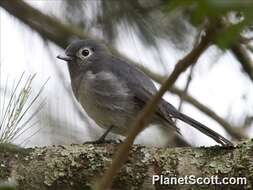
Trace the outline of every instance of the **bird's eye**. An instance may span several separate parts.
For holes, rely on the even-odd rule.
[[[86,60],[87,59],[91,56],[93,52],[92,49],[91,49],[88,47],[83,47],[85,48],[81,48],[80,51],[79,49],[76,55],[78,57],[82,60]]]
[[[83,49],[82,51],[81,49],[81,54],[85,57],[89,56],[90,52],[88,49]]]

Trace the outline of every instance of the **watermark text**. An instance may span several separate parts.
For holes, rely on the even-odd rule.
[[[187,175],[183,177],[175,176],[169,176],[157,175],[153,175],[152,178],[152,183],[153,185],[157,183],[161,185],[185,185],[189,184],[192,185],[196,184],[201,185],[245,185],[247,184],[247,180],[246,177],[221,177],[217,176],[203,177],[197,177],[194,175]]]

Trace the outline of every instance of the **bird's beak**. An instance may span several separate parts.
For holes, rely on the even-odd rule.
[[[72,61],[73,59],[74,58],[66,55],[58,55],[57,58],[68,62],[68,61]]]

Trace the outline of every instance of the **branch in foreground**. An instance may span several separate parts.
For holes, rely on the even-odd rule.
[[[8,12],[16,17],[40,34],[44,38],[48,39],[64,49],[68,44],[72,37],[90,38],[90,36],[81,31],[76,28],[71,27],[73,26],[66,25],[55,19],[42,13],[28,4],[20,0],[13,0],[11,1],[5,0],[0,1],[0,6],[4,8]],[[234,128],[230,124],[223,119],[218,116],[216,118],[215,114],[209,115],[209,108],[202,109],[204,105],[200,106],[201,104],[196,101],[188,101],[192,105],[212,118],[222,125],[229,134],[233,137],[237,139],[241,139],[245,137],[242,133],[232,129]],[[112,50],[119,56],[123,57],[140,68],[148,75],[154,80],[159,83],[161,83],[166,79],[159,76],[153,75],[155,74],[140,65],[132,61],[121,55],[115,50]],[[174,90],[173,92],[174,87],[170,88],[174,94],[181,95]],[[50,32],[54,30],[54,33]],[[184,100],[186,100],[187,102],[188,98]],[[194,102],[197,104],[192,104]],[[194,99],[189,97],[190,99]]]
[[[174,86],[169,89],[170,92],[179,96],[184,93],[185,95],[183,96],[184,100],[202,112],[214,120],[222,126],[231,137],[237,140],[248,139],[247,135],[240,129],[239,128],[234,126],[218,115],[212,110],[203,104],[193,97],[181,90]],[[137,64],[136,65],[151,78],[158,83],[162,84],[165,80],[166,78],[160,75],[155,73],[147,68],[144,67]]]
[[[138,189],[142,190],[153,189],[159,190],[166,189],[211,189],[252,189],[253,181],[253,162],[252,158],[253,142],[248,142],[239,145],[235,148],[226,148],[217,146],[205,148],[175,148],[171,149],[167,148],[148,148],[136,145],[131,148],[131,152],[127,161],[113,181],[112,190],[121,190]],[[88,144],[86,145],[75,145],[51,147],[28,149],[19,149],[16,147],[9,147],[4,145],[0,145],[0,180],[12,179],[16,181],[18,190],[47,190],[51,189],[58,190],[67,189],[71,190],[84,189],[92,189],[95,181],[103,176],[109,165],[112,159],[112,156],[118,147],[118,145],[112,144],[96,145]],[[183,177],[193,175],[197,177],[208,177],[212,176],[227,177],[246,177],[247,185],[242,186],[238,185],[207,185],[209,186],[201,185],[160,185],[158,181],[152,186],[152,175],[164,175],[164,177],[174,176]]]
[[[10,4],[10,1],[2,0],[4,1],[0,1],[0,6],[1,6],[27,24],[35,30],[41,35],[48,38],[57,44],[62,47],[66,47],[67,44],[70,39],[74,36],[78,36],[84,38],[85,36],[84,34],[79,31],[75,32],[77,30],[73,30],[69,27],[65,27],[68,25],[64,25],[57,21],[56,18],[53,22],[49,19],[53,19],[48,16],[44,17],[46,15],[44,15],[38,11],[39,13],[38,15],[36,11],[34,14],[33,10],[37,10],[32,8],[32,7],[25,3],[21,1],[13,0]],[[63,33],[62,38],[58,38],[57,36],[51,35],[52,31],[58,31],[60,34]],[[30,18],[34,16],[37,20],[30,22],[29,19]],[[48,28],[43,26],[41,23],[45,23],[46,26],[48,25],[50,30],[45,30]],[[26,14],[22,14],[24,15],[15,12],[22,12]],[[29,9],[25,9],[28,8],[25,6],[29,6]],[[30,12],[28,11],[31,10]],[[42,21],[44,22],[39,22]],[[58,29],[56,28],[59,27]]]
[[[162,85],[159,90],[146,105],[142,112],[139,114],[133,124],[129,127],[130,131],[125,141],[122,145],[119,150],[116,154],[111,166],[105,174],[97,188],[99,190],[107,189],[111,186],[112,180],[116,173],[126,160],[130,149],[137,135],[139,134],[149,121],[157,105],[164,94],[174,83],[182,72],[183,72],[191,65],[197,61],[200,56],[209,46],[213,36],[215,33],[212,26],[207,28],[205,36],[202,37],[199,44],[189,53],[182,59],[177,63],[173,71],[170,76]]]

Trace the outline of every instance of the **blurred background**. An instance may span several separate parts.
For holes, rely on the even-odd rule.
[[[193,49],[199,42],[207,27],[211,25],[217,30],[218,35],[210,41],[210,47],[204,51],[197,62],[181,75],[171,90],[163,97],[183,112],[208,126],[224,136],[235,141],[251,138],[253,134],[252,126],[253,116],[253,53],[252,32],[253,2],[249,0],[207,0],[203,1],[183,0],[130,0],[126,1],[106,0],[12,0],[0,0],[0,65],[0,142],[13,142],[22,146],[42,146],[46,145],[80,143],[96,139],[104,132],[86,114],[74,98],[70,86],[70,80],[66,64],[56,58],[72,40],[80,38],[91,38],[102,39],[112,48],[141,68],[151,77],[158,88],[161,82],[169,76],[177,62]],[[166,135],[153,126],[144,130],[136,139],[136,143],[154,146],[166,146]],[[193,146],[207,145],[215,145],[214,141],[184,123],[176,122],[186,140]]]

